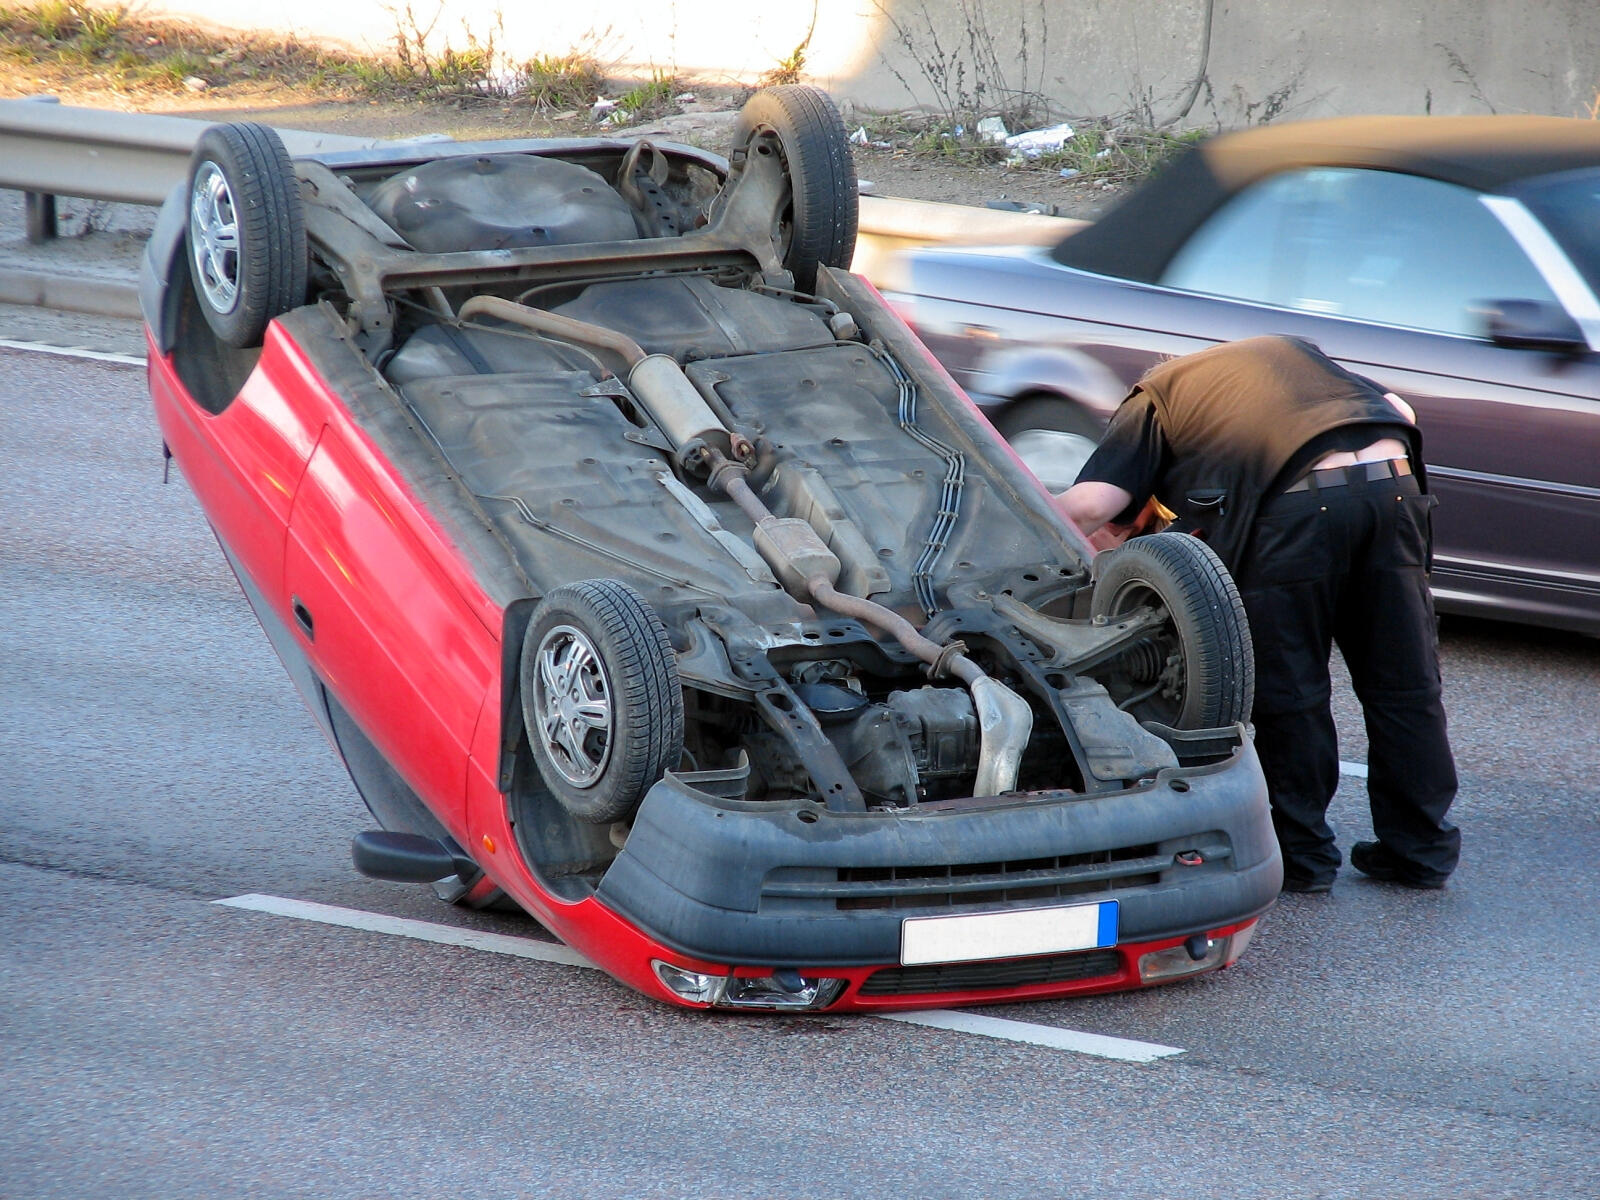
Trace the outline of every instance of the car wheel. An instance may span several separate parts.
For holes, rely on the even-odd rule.
[[[1097,418],[1074,401],[1059,395],[1029,395],[1016,400],[994,416],[993,425],[1032,472],[1051,492],[1061,492],[1072,485],[1103,435],[1103,425]]]
[[[743,106],[735,127],[734,149],[748,148],[750,154],[780,154],[790,183],[790,195],[780,211],[776,233],[784,267],[794,275],[797,289],[813,291],[819,265],[846,268],[853,258],[858,224],[857,180],[847,132],[832,99],[820,89],[802,85],[785,85],[759,91]]]
[[[210,126],[201,135],[191,158],[188,188],[189,206],[186,236],[192,282],[203,316],[217,338],[235,349],[260,345],[270,320],[304,303],[307,286],[308,253],[299,186],[285,147],[275,131],[258,123],[241,122]]]
[[[616,822],[629,814],[666,769],[677,765],[684,745],[684,705],[676,661],[665,627],[638,592],[618,580],[598,579],[560,587],[548,593],[534,612],[523,643],[520,678],[523,713],[536,766],[553,795],[576,817],[594,823]]]
[[[1166,615],[1160,627],[1119,655],[1099,677],[1118,705],[1137,717],[1178,729],[1217,728],[1248,720],[1254,696],[1254,662],[1246,615],[1235,584],[1215,552],[1204,543],[1186,534],[1167,532],[1134,539],[1097,559],[1098,576],[1091,604],[1092,616],[1115,619],[1147,606],[1162,609]]]
[[[993,422],[996,428],[1008,441],[1019,434],[1033,430],[1050,431],[1076,435],[1096,444],[1104,432],[1104,424],[1074,400],[1060,395],[1030,394],[1013,401],[996,415]]]

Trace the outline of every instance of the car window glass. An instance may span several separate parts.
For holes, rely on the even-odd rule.
[[[1600,294],[1600,170],[1582,170],[1536,180],[1514,192],[1541,221],[1560,245],[1593,291]]]
[[[1457,334],[1482,334],[1481,320],[1473,312],[1486,301],[1514,298],[1555,302],[1555,296],[1509,234],[1469,188],[1390,172],[1336,168],[1320,168],[1279,174],[1249,188],[1205,224],[1174,259],[1161,280],[1168,287],[1259,301],[1301,310]]]

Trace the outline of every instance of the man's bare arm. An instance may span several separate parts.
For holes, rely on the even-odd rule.
[[[1116,485],[1097,481],[1083,481],[1075,484],[1066,491],[1055,496],[1055,502],[1058,509],[1076,524],[1085,535],[1092,534],[1129,506],[1134,498],[1130,492]]]

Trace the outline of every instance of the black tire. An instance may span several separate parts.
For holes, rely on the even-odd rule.
[[[1247,618],[1234,581],[1212,548],[1187,534],[1166,532],[1134,539],[1097,559],[1097,578],[1091,604],[1092,616],[1117,618],[1144,606],[1160,606],[1169,615],[1159,631],[1111,661],[1098,676],[1118,704],[1142,720],[1152,720],[1176,729],[1208,729],[1248,721],[1254,693],[1254,662]]]
[[[678,764],[684,744],[684,704],[676,660],[664,625],[636,590],[618,580],[596,579],[559,587],[545,596],[532,615],[523,643],[520,672],[521,702],[534,761],[544,781],[563,806],[576,817],[597,824],[617,821],[629,815],[664,771]]]
[[[217,338],[234,349],[260,345],[270,320],[305,303],[309,260],[300,191],[288,153],[274,129],[258,123],[240,122],[211,126],[202,132],[192,155],[188,179],[186,239],[191,280],[203,316]]]
[[[1105,424],[1071,398],[1058,395],[1032,393],[1018,398],[999,412],[993,422],[998,432],[1008,440],[1030,430],[1045,430],[1078,435],[1097,443],[1104,434]]]
[[[784,267],[792,273],[799,291],[814,291],[819,265],[847,268],[853,258],[858,226],[857,179],[847,132],[832,99],[823,90],[803,85],[783,85],[759,91],[743,106],[735,126],[734,149],[747,149],[750,155],[780,153],[790,184],[790,196],[780,215],[776,232]]]

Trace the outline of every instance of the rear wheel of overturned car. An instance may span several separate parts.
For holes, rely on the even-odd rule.
[[[1168,532],[1137,538],[1100,557],[1091,614],[1115,620],[1148,606],[1166,613],[1159,627],[1132,644],[1099,674],[1117,704],[1141,720],[1152,720],[1176,729],[1198,729],[1228,726],[1249,719],[1254,689],[1254,663],[1246,615],[1235,584],[1215,552],[1204,543],[1186,534]]]
[[[674,653],[663,624],[636,589],[614,579],[597,579],[558,587],[547,594],[534,611],[523,644],[520,671],[522,709],[535,764],[546,785],[569,812],[586,822],[607,823],[627,817],[665,770],[677,765],[683,750],[684,704]]]
[[[735,126],[734,150],[744,149],[749,156],[779,154],[791,188],[778,214],[776,234],[784,267],[794,275],[797,288],[808,293],[814,289],[819,265],[847,268],[853,258],[858,225],[857,180],[847,132],[832,99],[822,90],[804,85],[783,85],[759,91],[743,106]]]
[[[188,181],[188,214],[186,237],[190,273],[201,312],[217,339],[234,348],[259,346],[270,320],[305,303],[309,260],[300,190],[289,156],[278,134],[272,128],[249,121],[211,126],[202,132],[192,155]]]

